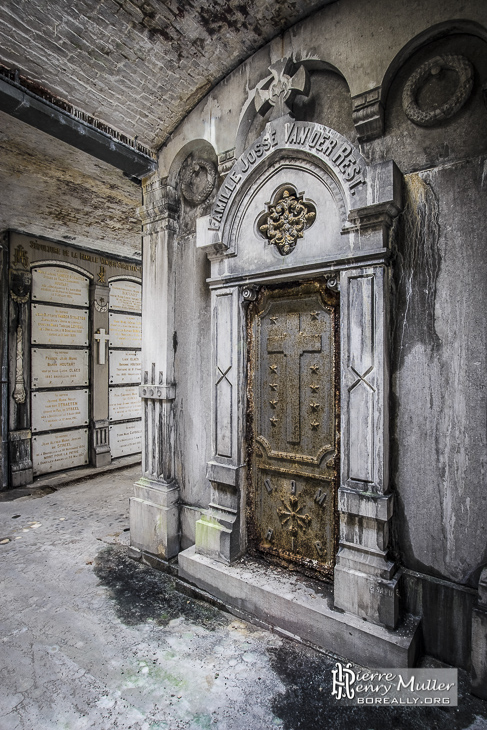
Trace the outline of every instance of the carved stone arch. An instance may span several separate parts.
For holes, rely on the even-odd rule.
[[[235,202],[233,214],[225,230],[224,239],[232,251],[236,251],[237,243],[241,235],[241,229],[245,216],[246,211],[252,199],[258,196],[263,187],[278,174],[287,173],[286,182],[276,182],[275,190],[285,188],[286,184],[296,189],[298,193],[304,192],[305,198],[309,198],[309,190],[301,190],[300,186],[295,184],[296,173],[307,173],[313,178],[317,179],[330,194],[338,212],[342,230],[347,224],[347,218],[349,210],[341,187],[335,176],[327,167],[304,153],[298,151],[294,151],[284,156],[276,155],[269,159],[267,169],[263,170],[258,168],[245,187],[239,200]],[[319,206],[319,200],[311,199],[315,208]]]
[[[300,160],[299,164],[314,169],[327,184],[343,219],[346,215],[350,218],[352,211],[386,199],[395,174],[392,163],[369,167],[360,153],[347,139],[334,130],[319,124],[306,122],[295,122],[288,117],[268,124],[264,132],[237,160],[218,191],[210,216],[205,222],[200,221],[199,246],[217,255],[233,254],[231,233],[235,217],[248,190],[266,178],[266,172],[277,162],[282,166],[290,159]],[[385,170],[388,165],[390,170],[385,176],[379,169]]]

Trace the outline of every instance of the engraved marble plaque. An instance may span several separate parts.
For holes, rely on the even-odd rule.
[[[77,345],[88,346],[88,310],[74,309],[33,303],[32,308],[32,344]]]
[[[88,425],[88,389],[83,390],[61,391],[54,390],[37,392],[32,393],[32,432]]]
[[[141,399],[138,392],[139,388],[138,385],[127,387],[109,387],[109,420],[112,421],[141,417]]]
[[[110,309],[116,309],[131,312],[141,312],[141,285],[132,281],[115,281],[110,283]]]
[[[140,421],[110,425],[110,446],[112,457],[115,458],[122,456],[139,453],[142,448],[142,421]]]
[[[76,386],[88,385],[88,350],[73,350],[32,348],[32,388]]]
[[[58,266],[47,266],[43,267],[33,268],[32,273],[32,299],[55,303],[62,303],[80,306],[88,306],[89,302],[89,282],[88,278],[72,270]]]
[[[141,316],[111,313],[109,315],[109,347],[141,348],[141,337],[142,333],[141,326]]]
[[[32,437],[32,455],[34,476],[45,473],[58,471],[69,468],[86,465],[88,464],[88,428],[71,431],[37,435]]]
[[[109,369],[110,375],[109,380],[110,384],[140,383],[141,375],[141,360],[139,351],[124,351],[112,350],[109,354]]]

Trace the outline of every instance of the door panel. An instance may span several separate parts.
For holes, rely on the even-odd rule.
[[[338,309],[338,296],[326,288],[326,282],[311,282],[298,286],[263,290],[251,310],[250,400],[252,413],[252,460],[250,472],[249,515],[249,535],[254,549],[331,576],[335,557],[336,515],[337,433],[336,340]]]

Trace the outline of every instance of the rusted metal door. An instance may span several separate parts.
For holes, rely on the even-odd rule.
[[[248,507],[250,544],[253,549],[331,577],[334,563],[336,528],[336,477],[338,464],[337,411],[338,396],[336,383],[338,295],[328,289],[325,281],[284,288],[263,289],[250,311],[249,324],[251,337],[249,379],[249,399],[252,427],[249,502]]]

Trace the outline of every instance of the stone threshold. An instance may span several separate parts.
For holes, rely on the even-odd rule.
[[[121,457],[107,465],[102,467],[84,467],[64,472],[57,473],[51,476],[45,476],[35,479],[32,486],[37,487],[42,487],[51,486],[58,487],[88,478],[92,476],[97,476],[131,466],[141,462],[141,456],[138,454],[130,456]]]
[[[0,501],[11,501],[17,498],[28,496],[42,496],[42,490],[52,488],[57,489],[93,477],[109,473],[141,463],[141,456],[139,454],[130,456],[121,457],[106,466],[100,467],[82,467],[63,472],[58,472],[52,475],[44,475],[35,479],[32,483],[18,488],[10,489],[0,492]]]
[[[377,667],[404,668],[414,666],[418,659],[420,618],[407,615],[397,629],[393,631],[366,621],[354,615],[334,608],[332,587],[285,570],[265,565],[248,557],[229,565],[218,562],[206,556],[197,554],[193,546],[178,554],[178,577],[220,601],[229,612],[271,629],[331,654],[346,658],[360,665],[373,668]]]

